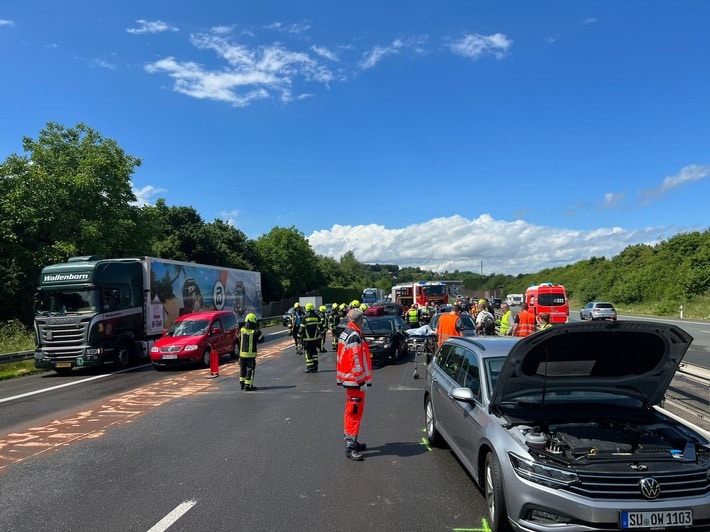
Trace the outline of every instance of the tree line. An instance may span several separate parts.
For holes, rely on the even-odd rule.
[[[321,293],[327,300],[344,301],[358,297],[364,287],[377,287],[389,292],[395,283],[420,280],[462,280],[464,289],[475,291],[523,292],[529,284],[548,280],[565,285],[572,296],[585,300],[604,298],[621,302],[668,301],[668,305],[707,293],[710,286],[710,233],[685,233],[654,246],[631,246],[612,259],[594,257],[568,266],[517,276],[499,274],[485,275],[461,271],[439,273],[389,264],[363,264],[349,251],[337,260],[315,253],[304,234],[295,227],[275,227],[255,240],[247,238],[242,231],[220,219],[208,223],[190,206],[168,206],[162,197],[152,205],[138,205],[130,180],[141,159],[126,153],[115,140],[107,138],[83,123],[68,128],[50,121],[35,139],[23,137],[23,154],[10,154],[0,167],[0,273],[4,282],[0,283],[0,320],[19,320],[29,326],[33,317],[32,299],[42,267],[81,255],[109,257],[151,256],[262,272],[262,294],[266,302],[294,298],[309,293]]]

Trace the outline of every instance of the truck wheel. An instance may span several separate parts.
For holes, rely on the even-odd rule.
[[[132,361],[132,350],[128,345],[124,343],[119,346],[116,352],[114,362],[117,369],[122,370],[128,368]]]

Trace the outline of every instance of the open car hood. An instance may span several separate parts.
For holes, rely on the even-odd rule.
[[[550,392],[581,391],[606,392],[634,397],[652,406],[660,403],[677,369],[693,339],[687,332],[671,324],[639,321],[576,323],[557,325],[524,338],[513,346],[504,363],[491,397],[491,407],[534,397],[541,397]]]

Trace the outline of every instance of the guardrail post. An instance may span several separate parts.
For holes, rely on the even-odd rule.
[[[684,313],[684,308],[682,304],[680,307],[680,319],[683,319]]]

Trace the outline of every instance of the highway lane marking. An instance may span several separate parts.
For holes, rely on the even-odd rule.
[[[164,532],[175,523],[197,503],[197,500],[190,500],[188,501],[184,501],[151,528],[147,532]]]

